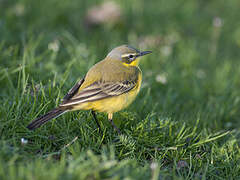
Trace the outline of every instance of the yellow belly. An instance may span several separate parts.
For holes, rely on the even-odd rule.
[[[140,89],[141,83],[141,79],[137,87],[128,92],[118,96],[115,96],[100,100],[92,102],[88,102],[80,104],[74,107],[73,110],[89,110],[91,109],[95,111],[101,112],[112,113],[117,112],[125,108],[133,102],[133,101],[136,97]]]

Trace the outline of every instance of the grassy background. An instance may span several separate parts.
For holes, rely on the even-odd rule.
[[[240,179],[240,152],[239,148],[240,126],[240,41],[239,0],[188,1],[184,0],[153,1],[136,0],[130,1],[126,0],[116,1],[120,8],[121,17],[113,21],[102,22],[95,26],[89,26],[85,17],[89,8],[102,3],[101,1],[53,0],[46,1],[34,0],[0,0],[0,116],[0,179],[146,179]],[[104,131],[102,137],[89,112],[83,111],[68,113],[32,132],[26,129],[26,125],[35,118],[56,106],[64,95],[78,79],[82,77],[93,64],[104,58],[108,51],[117,46],[126,43],[141,49],[154,51],[151,55],[145,57],[140,64],[144,77],[141,91],[135,102],[127,109],[115,114],[114,120],[124,134],[119,136],[109,125],[106,115],[97,113]],[[21,142],[21,138],[26,139],[28,143]]]

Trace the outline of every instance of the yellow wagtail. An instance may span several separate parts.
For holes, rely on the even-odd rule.
[[[108,118],[114,128],[119,132],[121,131],[117,128],[112,121],[113,113],[117,112],[123,109],[129,105],[136,97],[140,89],[142,78],[142,74],[140,68],[138,67],[139,61],[139,57],[151,53],[151,51],[140,51],[134,48],[127,45],[123,45],[113,49],[108,55],[107,55],[105,59],[99,62],[92,67],[87,73],[84,78],[75,84],[64,97],[62,103],[56,108],[50,111],[44,115],[39,117],[32,122],[27,126],[28,129],[33,130],[39,127],[43,124],[50,120],[59,116],[68,111],[81,110],[91,110],[93,116],[100,130],[100,126],[96,117],[95,111],[101,112],[105,112],[108,114]]]

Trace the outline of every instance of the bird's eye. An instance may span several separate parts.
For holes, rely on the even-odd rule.
[[[134,60],[135,58],[135,56],[131,54],[127,57],[131,60]]]

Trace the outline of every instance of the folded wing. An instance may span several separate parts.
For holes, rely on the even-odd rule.
[[[90,102],[106,98],[114,96],[117,96],[126,93],[136,87],[137,82],[136,80],[134,81],[126,81],[114,83],[112,82],[106,82],[98,81],[93,83],[89,86],[74,94],[71,98],[64,100],[60,106],[70,106],[86,102]]]

